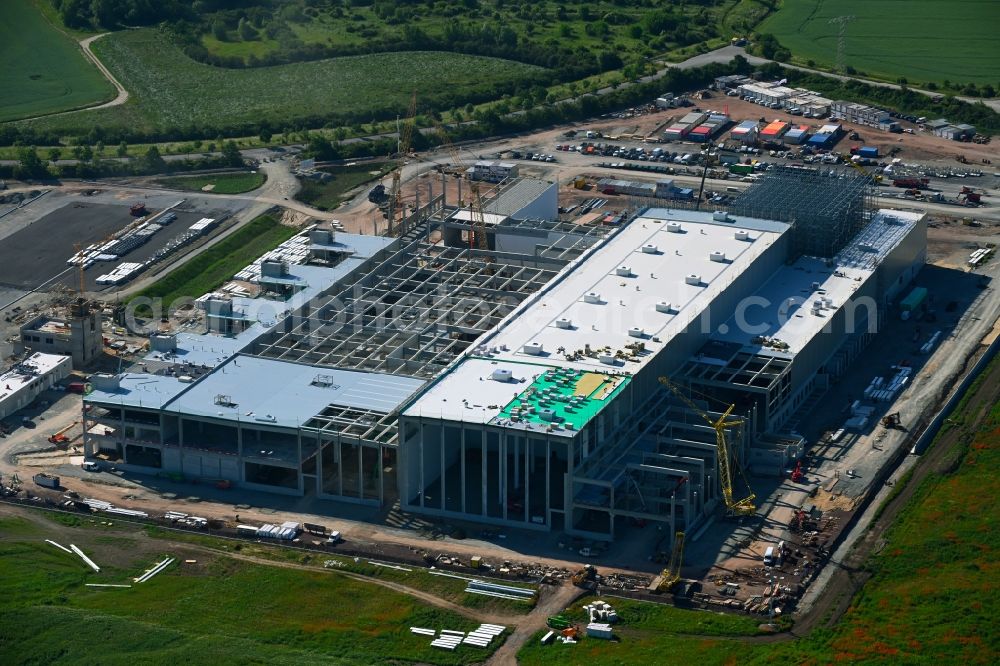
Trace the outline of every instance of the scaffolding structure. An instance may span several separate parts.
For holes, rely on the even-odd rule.
[[[791,224],[791,259],[804,255],[831,259],[870,221],[875,209],[875,187],[870,177],[864,175],[812,168],[773,166],[763,178],[736,198],[729,209],[737,215],[783,221]]]

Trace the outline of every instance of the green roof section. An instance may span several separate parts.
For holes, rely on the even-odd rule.
[[[567,430],[579,430],[607,405],[631,380],[631,376],[564,368],[552,368],[539,375],[527,388],[505,406],[499,415],[490,421],[494,424],[503,421],[559,426]]]

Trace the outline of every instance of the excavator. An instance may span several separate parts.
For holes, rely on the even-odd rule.
[[[675,539],[668,566],[662,571],[660,575],[654,578],[649,587],[649,591],[658,593],[663,592],[669,592],[680,580],[680,571],[683,559],[683,554],[685,539],[685,533],[680,531],[675,534]]]
[[[728,516],[748,516],[753,515],[756,509],[754,504],[755,494],[751,492],[747,497],[736,501],[733,496],[732,478],[730,457],[725,432],[727,428],[742,427],[744,421],[737,417],[729,418],[735,407],[732,403],[718,419],[714,419],[706,412],[695,404],[684,392],[681,388],[665,377],[660,377],[659,381],[663,384],[691,409],[702,417],[715,431],[716,435],[719,475],[719,481]]]
[[[900,412],[895,412],[882,417],[881,422],[882,426],[889,429],[897,429],[902,427]]]

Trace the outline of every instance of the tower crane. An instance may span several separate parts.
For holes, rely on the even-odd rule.
[[[728,516],[743,516],[752,515],[756,508],[753,502],[755,494],[751,492],[748,496],[740,500],[734,500],[733,495],[731,464],[725,430],[730,427],[742,426],[743,420],[737,417],[730,419],[730,415],[735,408],[735,404],[730,404],[718,419],[714,419],[705,411],[699,407],[676,385],[664,376],[658,380],[683,402],[702,417],[715,431],[718,454],[719,481]]]
[[[678,531],[675,535],[675,539],[669,562],[667,567],[663,569],[660,575],[654,578],[648,589],[653,592],[661,592],[670,591],[680,580],[680,572],[683,559],[683,555],[685,540],[685,533]]]
[[[488,253],[489,249],[482,198],[478,182],[470,179],[470,211],[472,216],[469,241],[470,249],[475,246],[480,250],[484,251],[484,260],[488,263],[494,263],[494,257]],[[458,150],[453,144],[443,127],[439,123],[436,127],[442,142],[459,171],[459,176],[466,171],[466,165]]]
[[[392,173],[391,186],[388,198],[387,217],[387,236],[393,235],[395,228],[397,211],[402,211],[401,184],[401,178],[403,166],[402,160],[409,154],[416,114],[416,91],[413,91],[407,113],[401,129],[399,130],[398,153],[401,163]]]

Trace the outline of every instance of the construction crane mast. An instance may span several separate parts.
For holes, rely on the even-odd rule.
[[[388,198],[387,219],[387,236],[392,236],[396,227],[396,213],[403,210],[401,192],[401,178],[403,166],[402,160],[409,154],[411,145],[416,113],[416,91],[414,91],[402,127],[398,132],[398,155],[401,163],[392,173],[391,187]]]
[[[725,432],[726,428],[742,426],[743,420],[737,417],[730,420],[731,413],[736,407],[731,403],[718,419],[714,419],[704,410],[699,407],[675,384],[665,377],[660,377],[659,381],[663,384],[684,403],[703,418],[715,431],[716,437],[719,474],[719,481],[728,515],[735,516],[745,516],[754,514],[756,508],[753,502],[756,496],[752,492],[742,500],[734,500],[733,492],[731,464]]]
[[[470,211],[472,215],[469,240],[470,249],[475,247],[486,252],[483,256],[488,263],[492,263],[494,259],[492,255],[488,254],[489,247],[481,194],[478,182],[470,179]],[[466,169],[466,165],[458,150],[453,144],[444,128],[439,123],[436,128],[441,138],[442,144],[446,149],[455,165],[459,170],[459,178]],[[463,205],[460,200],[459,205]]]

